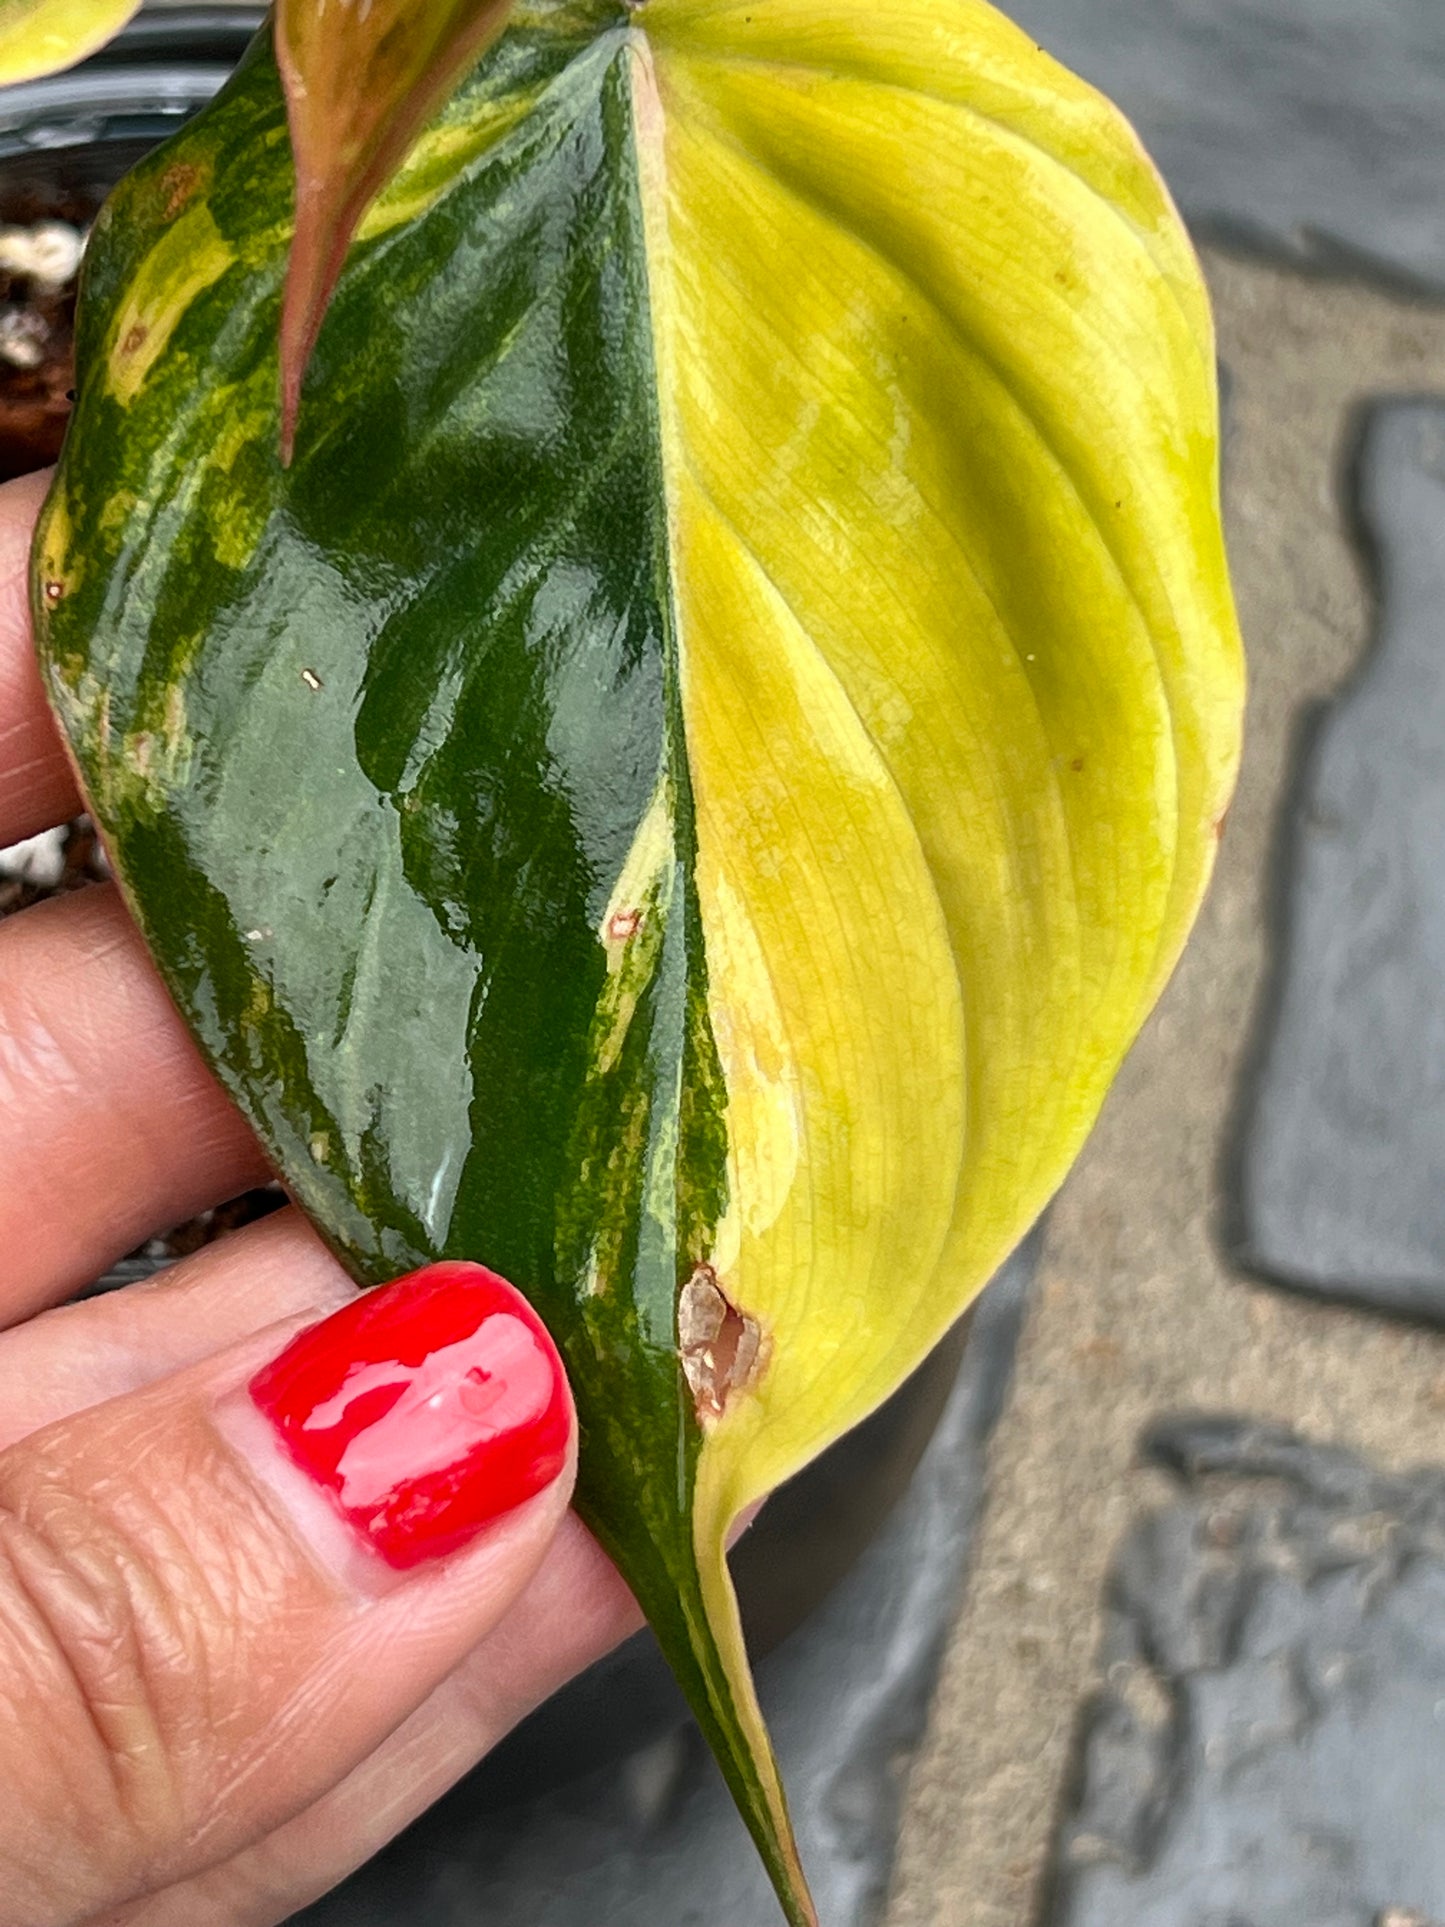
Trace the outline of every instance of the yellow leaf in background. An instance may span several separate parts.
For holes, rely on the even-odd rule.
[[[120,30],[138,9],[141,0],[0,0],[0,86],[11,85],[68,67],[98,50]]]

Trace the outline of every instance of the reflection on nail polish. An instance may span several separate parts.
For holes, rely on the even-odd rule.
[[[567,1456],[571,1411],[561,1361],[537,1314],[509,1283],[479,1265],[443,1262],[363,1296],[299,1336],[250,1382],[250,1397],[275,1428],[290,1458],[327,1494],[336,1508],[394,1568],[407,1568],[459,1548],[487,1523],[541,1491],[561,1473]]]

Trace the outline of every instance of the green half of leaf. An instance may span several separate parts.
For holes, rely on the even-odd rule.
[[[579,1506],[639,1595],[722,1763],[794,1924],[813,1919],[743,1652],[722,1547],[735,1516],[885,1397],[963,1309],[1056,1188],[1182,943],[1206,880],[1237,757],[1241,670],[1218,521],[1211,327],[1197,269],[1162,189],[1118,116],[979,0],[650,0],[632,11],[595,1],[523,8],[366,216],[321,337],[291,468],[278,459],[276,323],[290,235],[284,103],[270,52],[259,47],[213,108],[123,184],[95,235],[81,310],[79,407],[36,546],[35,605],[44,665],[132,904],[180,1005],[303,1204],[360,1281],[375,1282],[442,1255],[484,1260],[532,1295],[565,1351],[583,1428]]]

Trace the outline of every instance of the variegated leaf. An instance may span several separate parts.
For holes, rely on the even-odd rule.
[[[83,303],[79,410],[37,545],[36,610],[47,673],[137,914],[183,1010],[308,1211],[364,1282],[446,1255],[485,1260],[534,1296],[568,1357],[582,1424],[581,1507],[649,1611],[797,1924],[813,1918],[739,1638],[722,1546],[735,1515],[884,1398],[958,1315],[1057,1187],[1180,949],[1207,878],[1238,755],[1241,665],[1219,526],[1214,345],[1200,276],[1167,198],[1125,124],[982,0],[545,0],[522,9],[366,215],[319,342],[290,469],[278,457],[276,326],[289,240],[284,100],[264,46],[207,114],[125,183],[96,235]]]

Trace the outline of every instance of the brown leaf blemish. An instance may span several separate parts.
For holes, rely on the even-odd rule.
[[[712,1265],[702,1264],[695,1269],[678,1298],[678,1354],[702,1424],[713,1423],[723,1416],[732,1397],[754,1386],[766,1367],[770,1344],[757,1321],[736,1308],[724,1294]]]
[[[161,179],[161,189],[164,196],[164,212],[166,218],[173,219],[194,193],[201,179],[201,170],[192,164],[176,162],[167,168]]]
[[[149,330],[144,324],[137,322],[129,328],[120,344],[121,355],[134,355],[144,346],[148,338]]]
[[[607,936],[610,941],[619,942],[626,941],[636,934],[641,922],[641,911],[634,909],[614,913],[607,923]]]

